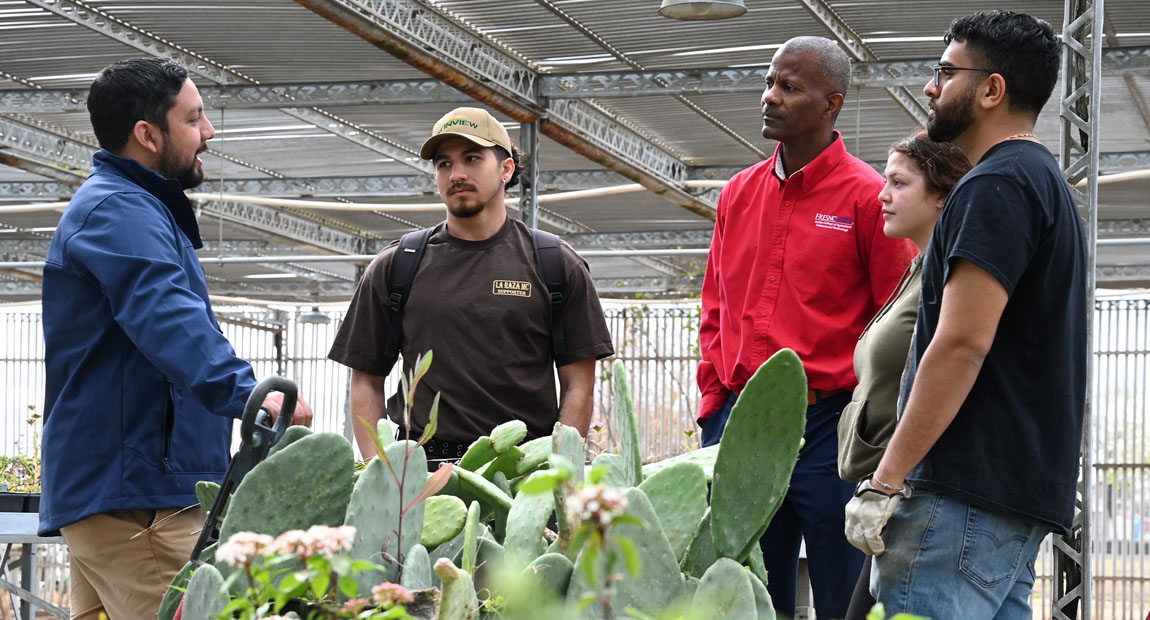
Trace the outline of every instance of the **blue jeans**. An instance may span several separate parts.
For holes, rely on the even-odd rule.
[[[767,588],[779,617],[795,616],[799,549],[801,541],[806,538],[808,564],[816,612],[820,620],[844,617],[865,556],[847,542],[844,532],[844,507],[853,494],[853,486],[839,478],[837,468],[837,428],[842,409],[852,400],[850,391],[824,398],[807,408],[805,444],[801,450],[784,500],[760,542],[769,581]],[[706,419],[700,435],[704,446],[718,443],[736,398],[734,394],[725,405]]]
[[[979,618],[989,620],[1032,620],[1033,614],[1028,602],[1035,580],[1034,562],[1041,542],[1047,532],[1046,528],[996,513],[938,493],[922,492],[898,505],[883,534],[886,552],[872,563],[871,592],[890,614],[906,612],[939,620]]]

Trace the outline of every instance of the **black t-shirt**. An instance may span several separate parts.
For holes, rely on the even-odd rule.
[[[1069,533],[1072,520],[1086,392],[1087,349],[1086,316],[1087,247],[1084,227],[1070,192],[1051,153],[1037,142],[1007,141],[993,147],[953,190],[940,216],[924,258],[922,292],[912,356],[901,402],[905,402],[918,365],[938,326],[943,291],[954,259],[967,259],[996,278],[1009,294],[991,349],[968,396],[954,420],[908,478],[917,487],[950,495],[979,506]]]
[[[426,426],[435,393],[441,392],[436,439],[467,444],[506,421],[519,418],[527,424],[529,438],[550,434],[559,415],[553,368],[584,359],[606,357],[614,352],[603,312],[586,264],[566,243],[560,244],[567,277],[563,315],[566,355],[552,360],[550,297],[535,259],[530,230],[521,222],[509,218],[496,235],[483,241],[467,241],[449,235],[442,223],[431,233],[404,310],[403,371],[409,372],[416,356],[430,349],[435,354],[429,371],[417,388],[412,415],[413,437]],[[364,273],[328,357],[354,369],[381,376],[389,373],[382,357],[390,323],[387,280],[395,243],[377,255]],[[402,399],[397,390],[387,403],[388,417],[402,424]]]

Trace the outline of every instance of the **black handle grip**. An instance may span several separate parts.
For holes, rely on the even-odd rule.
[[[272,376],[263,380],[253,389],[246,402],[240,430],[241,438],[244,445],[251,447],[259,446],[261,441],[260,437],[255,436],[254,430],[257,425],[272,432],[274,437],[272,443],[279,439],[292,421],[298,398],[298,389],[295,383],[288,379],[278,376]],[[263,425],[263,419],[258,415],[262,410],[261,405],[271,391],[277,391],[284,394],[281,410],[274,427],[270,429]]]

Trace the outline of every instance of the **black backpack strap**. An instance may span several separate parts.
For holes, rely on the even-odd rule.
[[[551,308],[552,322],[551,328],[553,353],[555,357],[565,354],[566,348],[562,317],[563,308],[565,304],[566,274],[563,265],[562,251],[560,239],[557,235],[537,229],[532,229],[532,237],[536,262],[542,274],[548,290]]]
[[[402,348],[403,326],[403,311],[417,270],[433,228],[428,228],[407,233],[402,236],[391,262],[388,277],[388,306],[391,314],[388,334],[383,353],[386,362],[389,368],[395,364]]]

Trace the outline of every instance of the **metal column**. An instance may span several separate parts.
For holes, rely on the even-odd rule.
[[[1098,225],[1098,188],[1101,93],[1101,49],[1105,40],[1103,34],[1104,0],[1066,0],[1063,31],[1062,98],[1060,108],[1060,163],[1065,178],[1072,185],[1087,178],[1085,192],[1075,192],[1080,204],[1087,212],[1088,265],[1087,282],[1087,332],[1089,351],[1087,366],[1088,389],[1085,406],[1079,487],[1071,536],[1054,539],[1054,579],[1053,618],[1060,620],[1078,619],[1090,620],[1092,612],[1092,503],[1094,483],[1094,433],[1092,424],[1094,405],[1094,379],[1096,252]]]
[[[519,205],[521,219],[531,228],[538,228],[538,220],[539,148],[540,144],[539,133],[539,120],[520,124],[520,146],[524,153],[520,163],[523,169],[520,177],[521,197]]]

